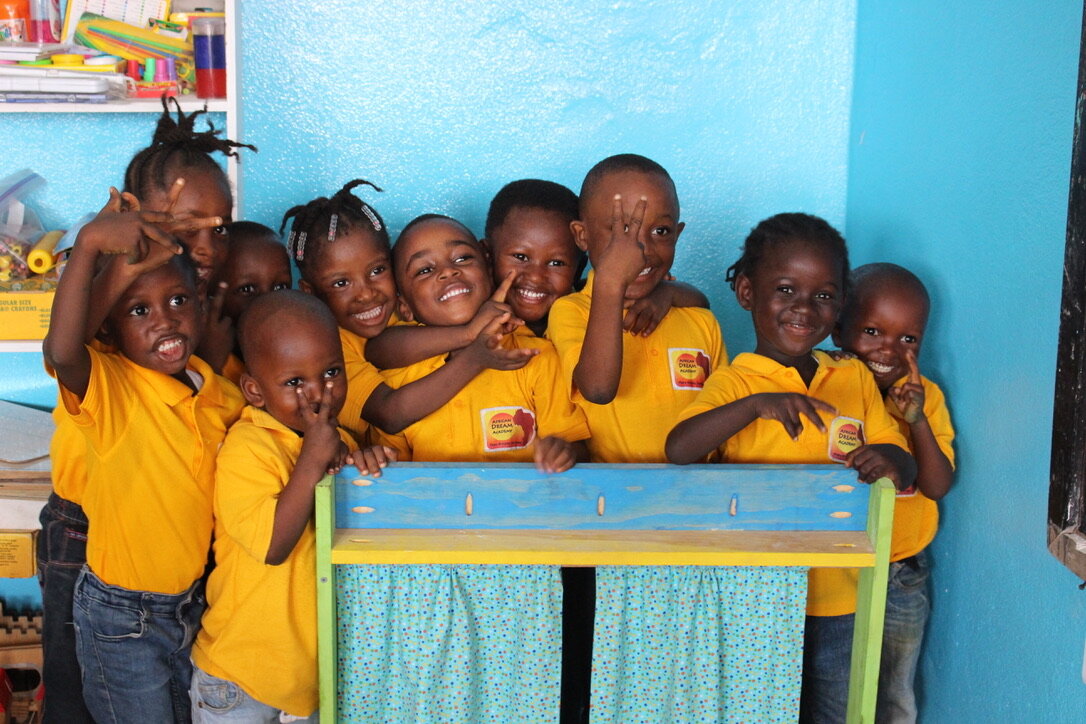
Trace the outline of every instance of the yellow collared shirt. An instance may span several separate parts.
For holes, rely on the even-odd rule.
[[[594,273],[590,272],[585,289],[556,300],[549,314],[547,335],[558,351],[564,383],[586,415],[591,433],[589,444],[590,459],[594,462],[621,463],[667,463],[664,447],[667,435],[678,420],[679,413],[692,402],[712,371],[727,363],[727,354],[718,322],[708,309],[673,307],[649,337],[622,333],[623,354],[621,378],[616,396],[609,404],[597,405],[586,401],[572,385],[573,373],[581,354],[591,305]]]
[[[383,381],[380,371],[365,358],[366,339],[343,328],[339,328],[340,341],[342,345],[347,379],[347,397],[338,418],[339,423],[350,432],[359,446],[367,445],[369,424],[361,418],[362,410],[371,395]]]

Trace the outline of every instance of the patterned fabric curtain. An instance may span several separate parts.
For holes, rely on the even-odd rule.
[[[340,722],[424,724],[428,722],[501,722],[533,724],[558,721],[561,668],[561,614],[562,586],[558,567],[539,566],[425,565],[337,566],[339,708]]]
[[[592,679],[592,722],[641,722],[794,722],[798,719],[807,582],[806,568],[740,567],[609,567],[598,567]]]

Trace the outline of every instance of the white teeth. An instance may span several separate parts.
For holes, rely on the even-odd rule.
[[[179,339],[169,339],[158,344],[157,348],[158,352],[169,353],[181,347],[182,343]]]
[[[887,374],[893,370],[893,366],[879,363],[872,361],[867,361],[867,365],[871,370],[877,374]]]
[[[546,297],[546,293],[523,289],[518,289],[518,293],[525,298],[534,301],[541,301]]]
[[[383,310],[382,305],[368,310],[354,314],[353,317],[360,321],[367,322],[379,318]]]
[[[458,287],[446,293],[440,297],[438,301],[443,302],[458,296],[469,293],[471,291],[465,287]]]
[[[644,276],[648,274],[652,271],[652,267],[645,267],[639,274],[639,276]]]

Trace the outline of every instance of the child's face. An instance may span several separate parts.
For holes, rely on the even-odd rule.
[[[260,243],[250,243],[232,248],[219,276],[219,280],[227,285],[223,305],[223,315],[237,321],[243,312],[254,299],[271,291],[290,288],[292,280],[288,257],[283,246],[274,241],[270,240]]]
[[[312,411],[318,410],[325,383],[331,381],[331,414],[338,414],[345,401],[347,385],[341,344],[337,332],[327,326],[288,317],[276,326],[266,325],[257,333],[263,334],[250,349],[255,359],[247,361],[247,373],[242,376],[241,385],[244,396],[249,403],[266,411],[281,423],[297,432],[305,429],[304,407],[307,403]],[[298,395],[299,387],[305,395]]]
[[[107,318],[106,329],[112,343],[116,345],[124,355],[140,366],[170,375],[181,374],[200,340],[202,315],[198,296],[191,278],[172,261],[140,276],[131,284],[111,310]]]
[[[634,283],[627,288],[626,299],[632,301],[645,297],[667,276],[673,263],[676,244],[684,226],[679,220],[679,205],[673,186],[667,178],[658,174],[629,170],[606,174],[598,183],[584,206],[583,219],[571,223],[577,245],[586,252],[595,267],[600,254],[611,241],[612,210],[615,196],[621,195],[624,218],[628,219],[642,196],[647,197],[647,206],[638,241],[643,245],[646,266]]]
[[[492,253],[495,284],[499,284],[511,273],[516,275],[506,301],[516,315],[527,322],[534,322],[545,318],[556,299],[572,291],[579,254],[566,216],[557,212],[527,207],[515,207],[509,211],[503,223],[494,229],[489,242]]]
[[[389,251],[371,232],[355,224],[349,232],[322,246],[319,254],[314,261],[314,267],[308,275],[310,281],[302,280],[301,287],[325,302],[332,311],[339,326],[364,338],[373,338],[385,329],[396,305],[396,288]]]
[[[877,289],[867,288],[858,291],[854,305],[842,319],[842,326],[835,331],[835,340],[840,347],[857,355],[871,370],[880,389],[884,391],[908,374],[907,351],[912,350],[914,354],[919,355],[928,315],[928,303],[914,290],[888,280]]]
[[[189,250],[189,254],[197,268],[197,283],[200,294],[206,296],[208,282],[220,269],[226,258],[228,249],[227,244],[228,239],[226,225],[232,221],[232,198],[223,175],[204,170],[184,169],[168,179],[167,188],[152,192],[147,199],[142,199],[143,209],[150,211],[163,211],[167,207],[170,187],[178,177],[183,177],[186,183],[172,210],[174,217],[222,217],[224,225],[180,234],[179,237]]]
[[[491,273],[482,248],[467,230],[458,223],[443,219],[430,219],[413,226],[397,243],[397,277],[400,293],[415,319],[429,325],[452,326],[468,323],[492,292]]]
[[[756,352],[787,366],[795,366],[810,354],[811,350],[831,333],[840,311],[844,286],[840,260],[830,251],[800,240],[781,242],[768,249],[750,276],[740,275],[736,282],[736,296],[741,306],[751,312],[757,340]]]

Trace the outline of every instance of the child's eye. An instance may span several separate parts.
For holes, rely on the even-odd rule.
[[[907,344],[917,344],[917,337],[910,335],[903,335],[901,339]]]
[[[879,332],[876,328],[870,327],[863,327],[863,333],[870,336],[878,336]]]
[[[821,301],[833,301],[835,297],[832,293],[826,292],[820,292],[816,294],[816,298]]]
[[[793,288],[788,285],[779,285],[776,289],[777,292],[784,294],[790,294],[793,292]]]
[[[212,231],[215,235],[224,236],[228,234],[227,229],[225,225],[221,225],[214,227]]]
[[[558,267],[563,267],[568,265],[564,260],[558,259],[552,259],[547,262],[547,266]]]
[[[169,299],[169,304],[174,307],[178,307],[182,306],[187,303],[188,299],[187,295],[174,295]]]
[[[330,379],[338,377],[341,373],[341,367],[332,367],[324,372],[324,376],[326,379]]]
[[[513,253],[509,255],[516,260],[520,262],[528,262],[528,255],[521,253]]]
[[[272,290],[275,291],[281,290],[289,288],[289,284],[282,282],[277,282],[272,285]]]
[[[255,285],[251,284],[244,284],[237,289],[237,293],[247,296],[249,296],[255,293],[256,289]]]
[[[425,275],[430,273],[434,270],[432,266],[422,266],[417,269],[414,273],[416,277]]]
[[[651,233],[658,236],[666,237],[672,233],[672,229],[667,226],[660,226],[653,228]]]
[[[292,387],[296,387],[300,386],[303,382],[302,378],[298,377],[294,377],[285,381],[285,386]]]
[[[377,266],[369,271],[369,276],[374,277],[379,276],[387,272],[388,268],[385,266]]]
[[[139,304],[132,307],[128,312],[129,316],[143,316],[148,314],[149,310],[148,305]]]
[[[470,261],[474,259],[474,255],[470,254],[463,254],[454,258],[453,262],[457,264],[464,263]]]
[[[344,279],[336,279],[331,282],[329,286],[332,288],[337,289],[346,287],[348,284],[348,280]]]

